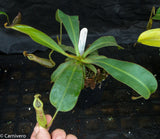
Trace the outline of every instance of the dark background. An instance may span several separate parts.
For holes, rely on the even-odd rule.
[[[70,15],[79,15],[80,23],[80,28],[87,27],[89,30],[89,34],[87,39],[87,43],[91,43],[100,36],[109,35],[113,35],[121,46],[125,48],[124,50],[118,50],[112,47],[100,49],[100,53],[108,57],[119,59],[136,63],[144,67],[153,73],[159,84],[160,78],[160,63],[159,65],[160,57],[159,48],[153,47],[148,47],[138,44],[134,47],[133,45],[136,41],[139,34],[146,30],[146,26],[153,6],[157,8],[160,6],[160,1],[156,0],[81,0],[77,1],[69,0],[45,0],[0,0],[0,11],[5,11],[9,16],[12,21],[19,11],[22,13],[22,23],[28,25],[32,26],[50,35],[55,41],[57,33],[59,35],[59,25],[55,19],[55,13],[58,8]],[[52,126],[50,131],[59,128],[63,129],[68,133],[74,134],[81,139],[138,139],[160,139],[160,92],[159,87],[156,91],[149,100],[140,99],[135,101],[130,100],[132,95],[137,96],[138,94],[130,88],[109,76],[106,81],[103,93],[99,92],[98,93],[92,92],[91,94],[85,93],[80,95],[77,105],[73,110],[65,113],[61,112],[58,115]],[[10,135],[15,134],[19,135],[24,134],[29,139],[36,123],[35,111],[32,104],[35,94],[40,93],[44,106],[45,113],[54,114],[55,109],[48,100],[51,86],[50,81],[50,76],[54,69],[47,69],[36,63],[30,61],[21,54],[24,50],[31,52],[41,57],[48,57],[49,50],[32,41],[28,36],[13,30],[6,29],[2,26],[6,21],[6,17],[0,14],[0,111],[0,135],[6,133]],[[52,56],[57,66],[64,61],[64,57],[55,52]],[[72,45],[64,31],[63,39],[63,43]],[[158,21],[153,23],[153,28],[160,26],[160,21]]]
[[[80,23],[80,28],[87,27],[89,30],[88,44],[92,42],[92,41],[100,36],[107,35],[113,35],[119,43],[124,44],[135,43],[139,34],[145,30],[152,7],[154,6],[158,9],[160,2],[156,0],[136,0],[132,1],[124,0],[82,0],[78,1],[74,0],[25,0],[0,0],[0,11],[5,11],[9,16],[11,21],[16,16],[18,12],[22,12],[22,23],[32,26],[48,34],[54,38],[59,32],[59,25],[55,19],[55,13],[58,8],[70,15],[79,15]],[[41,47],[35,43],[30,39],[22,34],[15,31],[11,31],[4,29],[3,25],[6,21],[6,17],[1,15],[0,18],[0,51],[6,53],[20,53],[25,50],[30,51],[28,52],[33,52],[38,49],[41,50],[45,50],[45,47]],[[153,27],[158,27],[160,23],[155,22]],[[67,42],[66,38],[63,43]]]

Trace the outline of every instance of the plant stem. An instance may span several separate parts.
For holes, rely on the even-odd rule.
[[[52,124],[55,118],[59,111],[57,109],[52,119],[47,126],[48,129]]]
[[[70,58],[72,58],[78,60],[79,58],[77,56],[66,53],[68,54],[66,56]]]
[[[51,50],[51,52],[49,54],[49,59],[52,64],[55,65],[55,63],[52,59],[51,56],[54,51],[55,50]]]
[[[137,96],[139,97],[132,96],[131,98],[132,100],[136,100],[144,97],[140,96]]]
[[[62,23],[60,23],[60,46],[62,42]]]

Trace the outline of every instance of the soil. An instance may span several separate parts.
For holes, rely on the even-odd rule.
[[[160,92],[159,87],[156,91],[149,100],[140,99],[135,101],[131,100],[132,95],[138,96],[132,89],[121,83],[109,76],[106,80],[105,85],[105,89],[98,96],[99,102],[94,102],[91,97],[86,98],[84,94],[84,102],[83,107],[76,106],[74,109],[69,112],[64,113],[60,112],[57,116],[52,126],[50,131],[57,128],[62,128],[68,133],[75,134],[80,139],[143,139],[141,138],[150,139],[156,139],[160,138]],[[8,134],[25,135],[26,138],[29,139],[35,125],[36,123],[34,107],[32,106],[34,94],[41,93],[44,104],[45,113],[53,114],[55,112],[55,108],[49,103],[48,99],[51,86],[50,81],[50,76],[54,69],[48,69],[41,66],[24,58],[22,54],[16,54],[8,55],[1,53],[0,56],[0,110],[1,108],[0,117],[0,135]],[[156,77],[159,83],[160,75],[160,55],[159,48],[148,47],[140,45],[134,47],[131,43],[130,45],[121,45],[126,49],[122,50],[118,50],[115,48],[105,48],[100,50],[100,53],[113,58],[134,62],[143,66],[152,72]],[[62,62],[64,58],[56,53],[53,56],[58,65]],[[36,52],[37,55],[47,57],[48,51],[44,52]],[[88,107],[87,105],[88,101],[92,101],[92,105]]]

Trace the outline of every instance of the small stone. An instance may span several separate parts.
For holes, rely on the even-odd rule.
[[[18,80],[21,79],[22,74],[21,71],[16,71],[11,74],[11,75],[14,79]]]
[[[11,77],[11,80],[14,80],[14,77]]]
[[[28,92],[28,89],[25,89],[25,92]]]
[[[5,68],[4,72],[7,73],[7,70]]]

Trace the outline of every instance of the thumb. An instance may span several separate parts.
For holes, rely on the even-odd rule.
[[[35,134],[35,138],[38,139],[51,139],[51,137],[47,129],[44,128],[38,125],[36,125],[34,129]]]
[[[38,125],[40,124],[37,123],[32,134],[30,139],[51,139],[51,137],[48,131],[50,129],[46,129]],[[52,117],[50,115],[46,115],[47,123],[47,124],[51,121]]]

